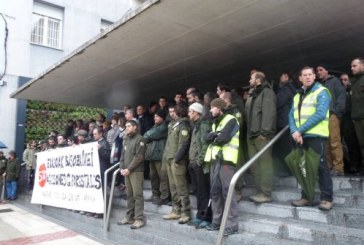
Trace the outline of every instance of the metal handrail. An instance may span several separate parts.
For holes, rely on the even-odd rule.
[[[107,212],[107,188],[108,176],[109,172],[110,172],[114,169],[119,166],[119,163],[115,163],[114,165],[107,169],[104,173],[104,187],[104,215],[103,219],[104,225],[104,230],[106,233],[106,219],[105,215]]]
[[[104,232],[106,233],[108,231],[109,227],[109,223],[111,210],[113,198],[113,193],[114,193],[116,177],[120,170],[118,169],[116,169],[113,174],[111,186],[109,202],[108,203],[107,213],[103,215],[106,216],[106,220],[104,224]]]
[[[230,183],[228,193],[225,204],[225,207],[220,227],[217,240],[216,245],[220,245],[222,244],[223,236],[231,206],[232,199],[236,184],[241,175],[245,173],[264,153],[278,141],[288,129],[288,126],[287,126],[281,130],[273,139],[269,141],[267,145],[266,145],[256,154],[245,164],[234,174]]]

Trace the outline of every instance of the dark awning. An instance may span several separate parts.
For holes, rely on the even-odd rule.
[[[296,69],[306,64],[314,65],[322,61],[330,64],[337,69],[349,69],[351,58],[362,54],[364,39],[364,9],[362,0],[306,0],[285,0],[269,1],[247,0],[149,0],[140,8],[109,28],[107,32],[99,35],[13,93],[12,98],[18,98],[112,108],[120,108],[125,104],[147,103],[161,95],[173,96],[177,90],[183,91],[189,86],[193,85],[204,91],[215,91],[217,82],[227,82],[235,86],[247,85],[249,70],[254,67],[259,67],[272,78],[285,69]]]

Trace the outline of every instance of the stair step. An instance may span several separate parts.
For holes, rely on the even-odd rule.
[[[363,209],[357,208],[351,208],[336,206],[330,211],[322,211],[315,207],[294,207],[288,202],[276,202],[260,204],[256,204],[247,200],[243,200],[238,203],[242,216],[246,213],[251,214],[263,215],[280,218],[289,218],[298,220],[315,222],[359,229],[364,229],[364,214]],[[169,213],[171,211],[171,207],[166,205],[158,206],[146,201],[144,208],[145,208],[145,211],[160,214],[160,215]],[[126,201],[122,199],[115,199],[113,207],[126,207]],[[196,213],[195,206],[192,210],[193,218]]]
[[[334,192],[334,202],[335,206],[343,207],[356,208],[364,208],[364,194],[361,190],[353,189],[349,189],[347,190],[338,190]],[[280,186],[276,186],[272,192],[273,202],[290,202],[297,199],[301,198],[301,190],[297,188],[293,187]],[[248,186],[243,188],[242,194],[243,198],[247,199],[251,195],[255,194],[256,190],[253,186]],[[195,195],[190,195],[191,208],[197,208],[197,201]],[[148,198],[152,195],[152,191],[149,189],[144,189],[144,199]],[[316,200],[320,200],[320,194],[319,190],[316,190]],[[120,196],[121,193],[119,191],[115,191],[115,196]]]
[[[291,219],[283,219],[251,214],[245,214],[240,217],[240,221],[239,223],[244,230],[250,232],[255,233],[264,232],[271,233],[283,239],[301,240],[315,244],[364,244],[364,231],[352,228],[343,227],[332,225],[324,225],[317,223],[311,223],[313,222]]]
[[[343,176],[341,177],[332,177],[333,182],[333,186],[334,194],[336,191],[345,190],[355,190],[359,191],[363,193],[364,191],[364,180],[363,176]],[[282,178],[276,177],[274,178],[273,185],[276,187],[287,187],[300,188],[295,177],[291,176],[287,177],[280,177]],[[254,186],[254,182],[253,177],[249,174],[245,174],[244,177],[245,182],[246,182],[248,187],[252,187]],[[150,180],[144,180],[144,189],[151,189],[151,184]],[[318,183],[316,183],[316,190],[319,191],[318,187]]]
[[[205,229],[196,229],[191,226],[178,224],[177,221],[166,221],[162,219],[160,215],[152,213],[145,212],[145,218],[147,222],[147,226],[157,227],[161,230],[166,231],[177,232],[183,237],[180,239],[186,240],[186,236],[187,237],[198,240],[202,240],[208,244],[212,244],[216,243],[218,233],[213,231],[208,231]],[[232,235],[228,237],[224,238],[224,244],[280,244],[282,243],[292,245],[297,244],[306,244],[303,242],[284,240],[271,235],[272,234],[255,234],[251,232],[247,231],[243,231],[240,229],[239,233]],[[125,209],[118,209],[114,211],[121,214],[125,214]],[[111,219],[111,223],[116,223],[117,220]]]

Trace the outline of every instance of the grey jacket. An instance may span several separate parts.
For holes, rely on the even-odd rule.
[[[28,170],[37,168],[36,167],[36,154],[35,156],[36,150],[31,148],[27,148],[23,153],[23,160],[26,164],[26,169]]]

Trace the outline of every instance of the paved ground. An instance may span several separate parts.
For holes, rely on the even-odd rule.
[[[29,244],[50,245],[62,245],[66,244],[85,245],[95,245],[102,244],[73,231],[30,213],[11,204],[0,204],[0,245],[25,245]]]

